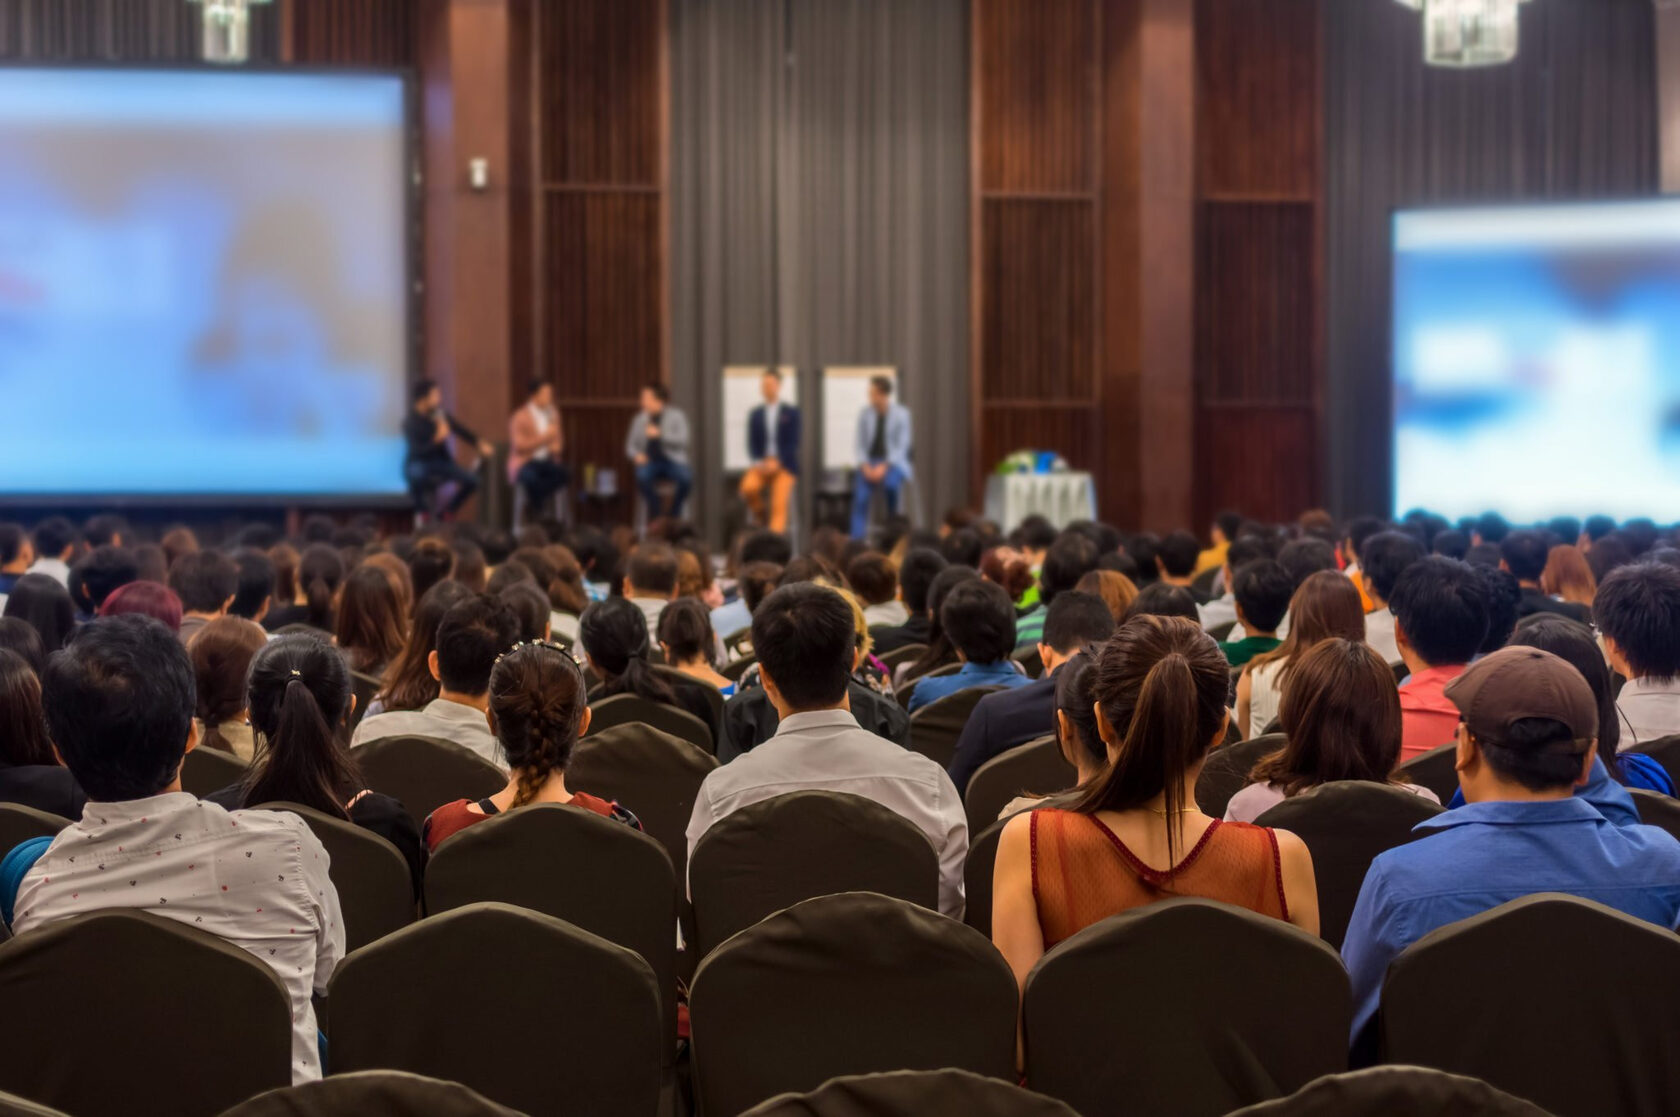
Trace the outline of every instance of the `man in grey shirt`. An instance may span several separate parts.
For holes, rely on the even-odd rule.
[[[626,454],[635,467],[635,478],[650,520],[666,515],[676,518],[681,516],[692,487],[692,472],[689,459],[690,431],[684,412],[669,406],[669,391],[663,384],[650,384],[642,388],[640,395],[641,410],[631,422],[626,441]],[[662,512],[657,485],[662,481],[667,481],[676,486],[670,508]]]

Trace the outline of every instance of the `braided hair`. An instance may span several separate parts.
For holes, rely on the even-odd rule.
[[[554,772],[564,772],[576,744],[587,705],[586,689],[581,670],[568,654],[554,645],[539,642],[520,644],[497,660],[490,675],[489,710],[495,732],[518,782],[513,808],[530,803]]]

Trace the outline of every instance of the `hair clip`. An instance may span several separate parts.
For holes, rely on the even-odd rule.
[[[302,672],[296,668],[292,668],[289,672],[290,676],[296,678],[302,678]]]

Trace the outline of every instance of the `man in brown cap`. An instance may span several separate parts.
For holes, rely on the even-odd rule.
[[[1534,893],[1558,892],[1593,900],[1672,930],[1680,921],[1680,841],[1653,826],[1617,826],[1575,792],[1593,773],[1598,708],[1588,683],[1570,663],[1537,648],[1513,645],[1481,659],[1444,690],[1460,713],[1456,765],[1466,805],[1443,813],[1415,827],[1421,839],[1379,855],[1367,873],[1344,940],[1343,955],[1354,986],[1354,1039],[1375,1017],[1381,985],[1391,961],[1409,945],[1438,928]]]

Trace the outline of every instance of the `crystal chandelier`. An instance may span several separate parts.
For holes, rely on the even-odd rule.
[[[205,61],[221,64],[240,64],[247,60],[249,52],[249,31],[250,9],[253,4],[267,4],[272,0],[188,0],[189,3],[202,5],[201,56]]]
[[[1402,5],[1423,13],[1425,62],[1430,65],[1461,68],[1502,64],[1515,59],[1518,47],[1519,7],[1529,0],[1396,0]]]

